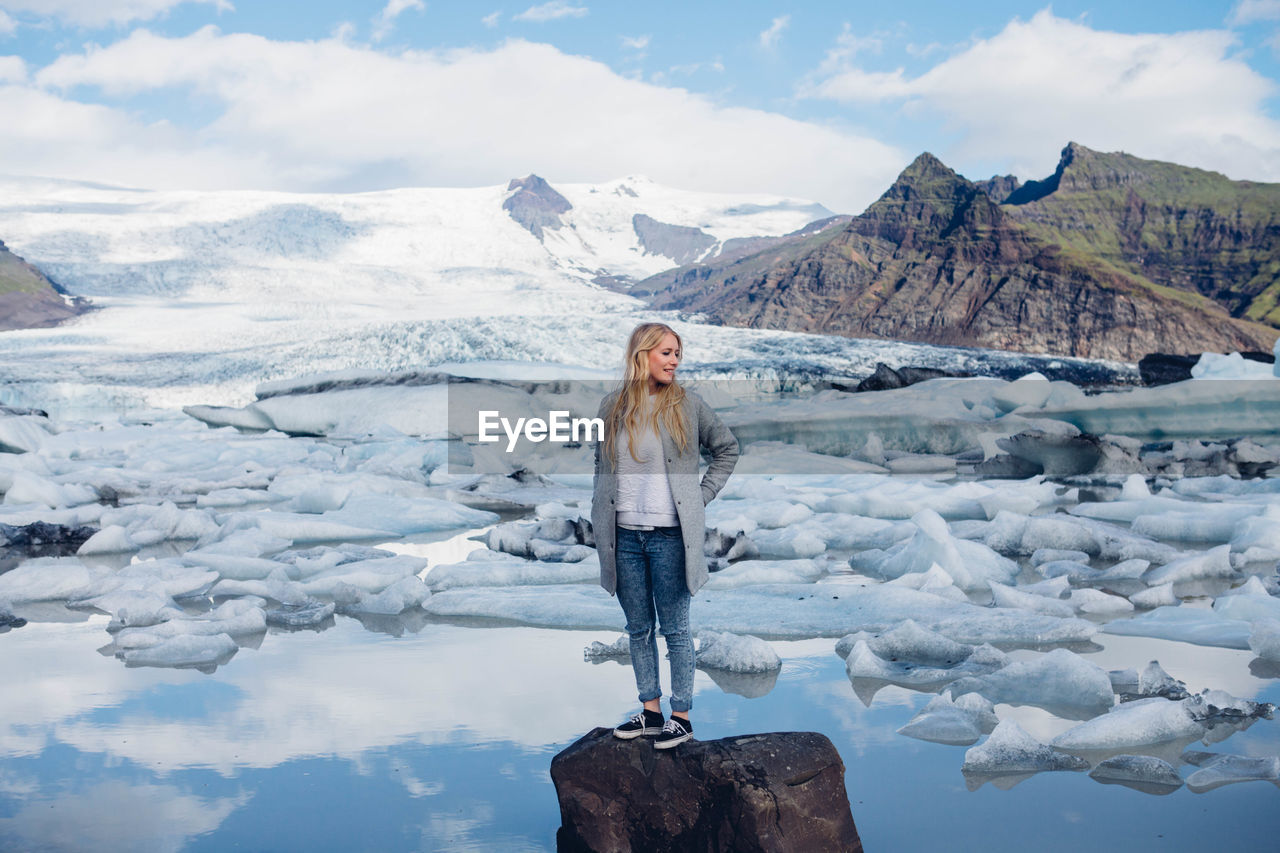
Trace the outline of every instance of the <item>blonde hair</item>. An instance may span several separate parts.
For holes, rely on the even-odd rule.
[[[685,390],[674,380],[661,388],[653,397],[655,405],[643,427],[640,420],[649,394],[648,386],[649,374],[648,360],[650,351],[658,347],[667,334],[673,335],[683,355],[683,345],[680,336],[669,326],[659,323],[644,323],[635,327],[629,338],[624,365],[624,373],[618,392],[606,417],[606,431],[605,450],[612,464],[616,467],[617,453],[617,436],[621,427],[626,430],[628,451],[636,463],[644,462],[636,455],[636,438],[642,428],[652,428],[657,432],[659,421],[683,453],[688,443],[688,437],[680,407],[685,398]]]

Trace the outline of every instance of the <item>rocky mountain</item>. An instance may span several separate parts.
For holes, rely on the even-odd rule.
[[[1280,281],[1264,282],[1277,244],[1274,204],[1269,217],[1266,205],[1280,187],[1234,182],[1210,173],[1118,155],[1097,154],[1072,143],[1052,179],[1020,185],[1010,177],[970,183],[927,152],[915,160],[879,200],[841,228],[828,228],[725,262],[688,266],[660,274],[637,287],[652,291],[654,307],[698,311],[723,324],[1135,361],[1156,350],[1270,350],[1278,331],[1249,319]],[[1231,290],[1229,278],[1254,269],[1247,288]],[[1189,215],[1205,223],[1200,230],[1184,222]],[[1227,228],[1233,210],[1239,229]],[[1144,261],[1161,274],[1145,273]]]
[[[53,326],[83,311],[87,304],[82,300],[66,297],[63,291],[38,269],[11,252],[0,241],[0,331]]]

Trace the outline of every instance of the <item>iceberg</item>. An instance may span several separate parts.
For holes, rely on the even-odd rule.
[[[1077,751],[1100,750],[1120,750],[1149,746],[1176,741],[1192,741],[1202,736],[1206,730],[1193,716],[1185,703],[1162,698],[1148,698],[1114,706],[1106,713],[1078,725],[1055,737],[1050,744],[1057,748]]]
[[[149,647],[122,651],[118,656],[122,658],[127,666],[191,668],[209,667],[224,663],[236,653],[239,647],[231,637],[224,633],[211,636],[183,635],[176,636]]]
[[[1101,668],[1067,649],[1055,649],[1030,661],[1015,661],[996,671],[985,675],[962,678],[949,687],[953,697],[975,692],[995,703],[1038,706],[1050,709],[1059,715],[1079,719],[1086,719],[1110,708],[1115,700],[1110,678]]]
[[[1034,739],[1011,719],[1001,720],[984,744],[970,748],[965,754],[962,771],[966,773],[1007,774],[1063,770],[1078,771],[1088,769],[1089,763],[1082,758],[1062,753]]]
[[[1100,782],[1111,784],[1120,784],[1132,787],[1145,793],[1161,795],[1170,793],[1182,786],[1183,780],[1171,764],[1157,757],[1151,756],[1122,754],[1108,758],[1098,763],[1089,773],[1090,777]]]
[[[1124,635],[1153,637],[1180,641],[1194,644],[1239,649],[1249,649],[1250,623],[1227,618],[1216,611],[1182,606],[1161,606],[1128,619],[1114,619],[1101,628],[1106,633]]]
[[[1267,781],[1280,784],[1280,757],[1254,757],[1224,754],[1209,760],[1188,776],[1186,783],[1189,790],[1198,793],[1202,793],[1229,784],[1248,781]]]
[[[896,731],[901,734],[922,740],[953,745],[969,745],[974,743],[985,733],[991,732],[999,722],[992,704],[978,694],[967,694],[954,700],[947,691],[932,698],[927,705],[906,724]]]
[[[696,655],[697,666],[706,668],[746,674],[763,673],[778,670],[782,665],[779,656],[767,641],[751,636],[742,636],[730,633],[703,630],[698,633],[699,642]]]

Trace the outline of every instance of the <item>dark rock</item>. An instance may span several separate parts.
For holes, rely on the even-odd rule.
[[[593,548],[596,546],[594,532],[590,520],[580,516],[573,521],[575,543],[586,545]]]
[[[33,408],[15,407],[0,405],[0,415],[15,416],[33,416],[48,419],[48,415],[47,411]]]
[[[878,362],[873,373],[859,383],[855,390],[859,392],[889,390],[904,387],[904,382],[902,378],[897,372],[882,362]]]
[[[1244,359],[1262,363],[1275,364],[1275,356],[1273,352],[1265,351],[1243,351],[1239,353]]]
[[[559,229],[564,224],[559,215],[572,209],[571,203],[555,190],[542,178],[531,173],[527,178],[510,180],[507,190],[512,193],[503,203],[502,207],[517,222],[528,230],[541,241],[545,229]]]
[[[684,265],[698,260],[717,244],[716,238],[698,228],[663,223],[644,214],[635,214],[632,219],[632,225],[642,247],[647,254],[662,255],[670,259],[677,265]]]
[[[974,474],[981,479],[1010,479],[1021,480],[1044,473],[1043,465],[1009,454],[1002,454],[975,465]]]
[[[1163,353],[1151,353],[1142,357],[1138,364],[1139,371],[1144,385],[1151,386],[1167,384],[1191,379],[1191,369],[1199,359],[1199,355],[1183,355]]]
[[[20,550],[26,557],[47,557],[66,556],[75,554],[83,543],[99,531],[95,528],[84,526],[68,526],[43,522],[34,522],[27,525],[13,526],[0,523],[0,547]]]
[[[692,741],[663,753],[646,742],[617,740],[607,728],[596,728],[553,758],[550,772],[560,803],[562,822],[557,838],[560,851],[805,851],[862,851],[844,784],[844,765],[828,738],[815,732],[768,733],[707,741]]]
[[[1067,477],[1087,473],[1094,470],[1103,457],[1099,439],[1095,436],[1087,434],[1073,436],[1053,435],[1038,431],[1027,431],[1010,437],[996,440],[997,446],[1016,457],[1041,466],[1045,475],[1051,477]]]
[[[1019,179],[1012,175],[998,175],[985,180],[974,182],[976,187],[983,192],[994,202],[998,204],[1005,202],[1021,185]]]
[[[0,631],[21,627],[27,624],[27,620],[17,616],[0,606]]]
[[[878,362],[875,371],[859,383],[853,390],[858,392],[886,390],[904,387],[932,379],[968,376],[971,374],[952,372],[932,367],[916,366],[905,366],[897,369],[891,368],[882,362]]]

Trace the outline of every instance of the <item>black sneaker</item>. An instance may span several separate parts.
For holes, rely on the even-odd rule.
[[[660,733],[654,742],[654,748],[659,749],[668,749],[676,746],[692,738],[692,723],[688,720],[673,716],[667,720]]]
[[[664,731],[663,723],[664,719],[662,713],[644,709],[639,713],[633,716],[626,722],[614,728],[614,736],[621,739],[632,739],[642,736],[658,736]]]

